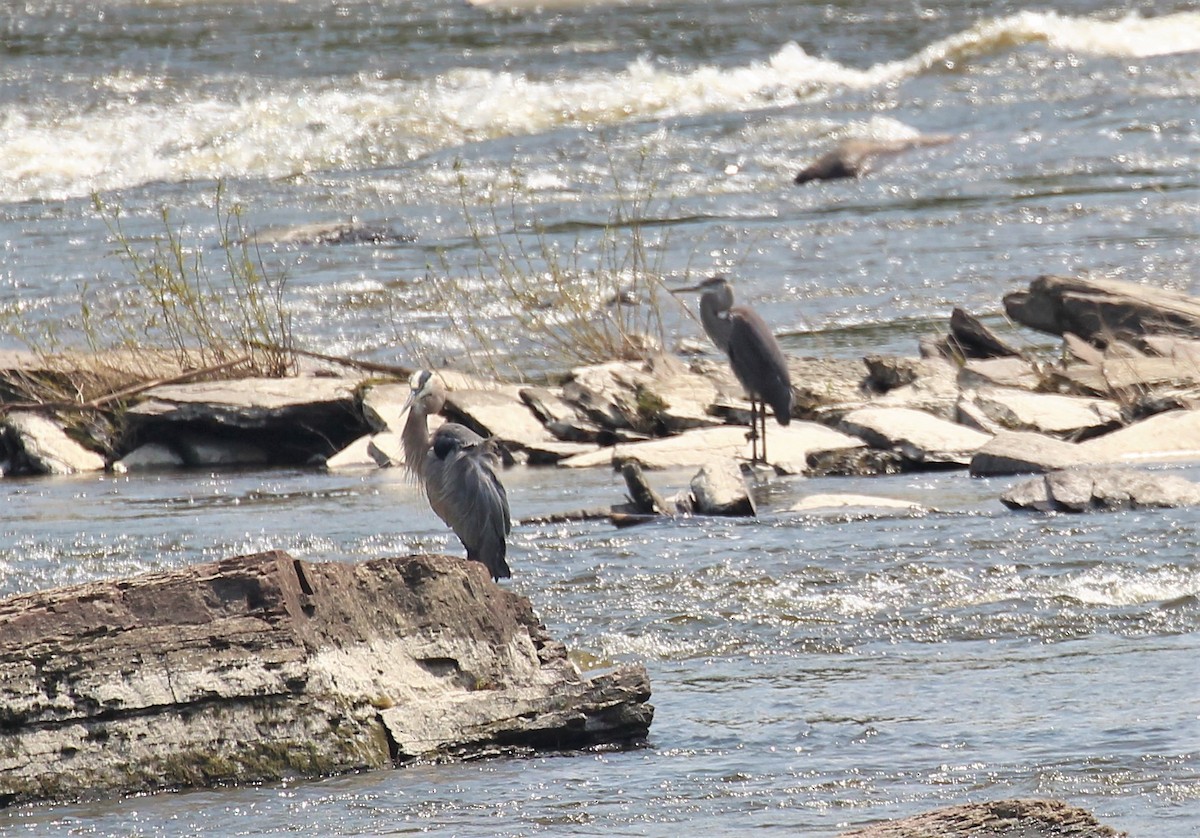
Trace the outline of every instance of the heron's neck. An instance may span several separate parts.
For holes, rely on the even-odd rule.
[[[409,414],[401,434],[401,440],[405,458],[405,467],[411,473],[420,477],[423,470],[425,457],[429,443],[429,437],[426,412],[424,406],[415,401],[410,407]]]
[[[728,352],[730,338],[731,326],[728,316],[728,307],[723,307],[712,297],[705,295],[702,299],[700,304],[701,322],[706,333],[722,352]]]

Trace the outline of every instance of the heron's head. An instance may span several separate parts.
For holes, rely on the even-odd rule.
[[[696,285],[688,286],[680,288],[671,289],[671,294],[677,294],[691,292],[696,292],[707,293],[711,292],[719,294],[731,293],[731,287],[727,279],[723,276],[717,275],[704,280]]]
[[[438,376],[427,370],[419,370],[412,375],[409,382],[411,390],[405,407],[419,404],[426,414],[436,414],[441,410],[445,402],[445,389]]]

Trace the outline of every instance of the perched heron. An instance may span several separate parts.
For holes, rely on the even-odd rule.
[[[716,276],[688,288],[672,289],[672,294],[701,290],[700,315],[703,328],[714,344],[728,355],[733,372],[749,396],[751,407],[752,462],[766,462],[766,424],[765,403],[772,406],[778,424],[785,426],[790,423],[793,395],[787,363],[772,331],[758,313],[747,306],[735,305],[732,287],[724,277]],[[760,459],[758,442],[762,442]]]
[[[495,444],[460,424],[447,422],[430,436],[427,417],[441,410],[445,402],[445,391],[439,379],[429,371],[421,370],[410,379],[411,392],[407,404],[409,412],[402,434],[406,468],[415,476],[425,493],[432,509],[455,533],[467,550],[467,558],[484,563],[495,580],[511,577],[511,572],[506,560],[506,538],[512,529],[506,492],[495,472],[498,461]]]

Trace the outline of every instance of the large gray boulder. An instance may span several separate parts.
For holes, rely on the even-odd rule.
[[[637,742],[646,735],[653,715],[646,672],[638,666],[585,678],[536,617],[527,599],[497,587],[481,564],[441,555],[311,564],[277,551],[129,578],[0,599],[0,804],[98,794],[311,776],[431,760]]]
[[[1050,472],[1012,487],[1001,496],[1001,501],[1010,508],[1043,511],[1079,512],[1139,508],[1158,508],[1200,505],[1200,485],[1176,475],[1152,473],[1132,468],[1108,466],[1095,466]]]

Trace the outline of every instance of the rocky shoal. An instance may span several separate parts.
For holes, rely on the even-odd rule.
[[[954,310],[947,334],[924,339],[914,357],[872,355],[859,359],[789,358],[796,401],[790,426],[768,428],[772,471],[777,474],[856,475],[961,468],[975,476],[1035,474],[1107,464],[1106,492],[1124,472],[1134,481],[1145,464],[1200,459],[1200,304],[1196,299],[1111,280],[1041,277],[1004,301],[1018,323],[1061,336],[1059,352],[1018,352],[964,311]],[[167,384],[149,388],[129,401],[116,431],[103,441],[91,439],[73,411],[4,403],[0,431],[4,474],[64,474],[109,469],[120,473],[166,467],[309,465],[333,470],[394,467],[404,462],[399,440],[408,383],[333,364],[311,365],[305,374],[279,379],[248,378]],[[656,511],[752,514],[752,505],[729,496],[729,473],[749,460],[748,403],[723,360],[658,355],[642,361],[620,361],[572,369],[553,385],[501,383],[450,370],[440,371],[450,393],[443,416],[499,440],[511,464],[579,468],[697,469],[698,486],[691,486]],[[1072,509],[1112,508],[1112,502],[1063,504]],[[708,484],[723,476],[723,493],[708,492]],[[1181,492],[1176,501],[1192,504],[1190,492]],[[1043,499],[1023,505],[1048,509]]]

